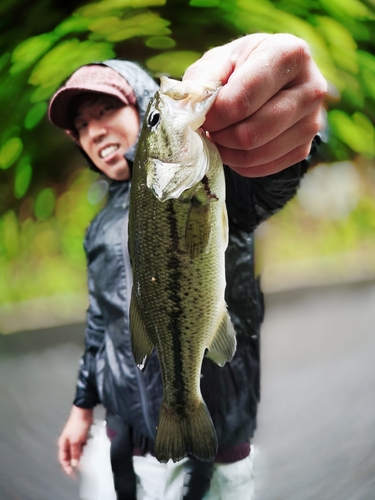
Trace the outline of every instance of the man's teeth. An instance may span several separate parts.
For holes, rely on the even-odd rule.
[[[104,158],[118,149],[118,145],[112,145],[103,149],[100,153],[100,157],[103,158]]]

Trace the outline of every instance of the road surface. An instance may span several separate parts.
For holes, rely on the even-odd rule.
[[[256,500],[375,500],[375,283],[363,284],[300,290],[268,295],[266,299],[266,317],[262,332],[262,398],[259,410],[258,428],[254,442],[256,482]],[[22,332],[0,337],[0,500],[74,500],[79,498],[79,479],[65,477],[58,466],[56,458],[56,440],[69,411],[83,338],[83,325],[78,324],[33,332]]]

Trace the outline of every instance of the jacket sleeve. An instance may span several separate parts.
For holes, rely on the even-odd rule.
[[[89,307],[87,311],[85,338],[85,350],[81,358],[79,368],[75,399],[72,404],[81,408],[92,408],[100,403],[97,387],[96,378],[96,356],[100,346],[104,343],[105,329],[102,314],[96,298],[94,283],[89,269],[88,273]]]
[[[301,179],[308,169],[316,155],[317,147],[321,141],[318,134],[313,141],[310,154],[305,160],[275,174],[258,178],[247,178],[240,175],[228,168],[225,169],[227,192],[227,207],[229,219],[234,223],[247,231],[252,232],[262,222],[282,208],[295,194],[299,186]]]

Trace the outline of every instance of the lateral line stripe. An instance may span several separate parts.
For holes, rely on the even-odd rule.
[[[173,381],[173,392],[176,399],[177,406],[184,405],[186,388],[184,379],[182,375],[183,366],[182,362],[181,327],[181,317],[183,313],[180,291],[182,274],[180,268],[180,261],[178,257],[179,247],[179,239],[177,221],[174,205],[174,201],[170,199],[167,213],[170,231],[170,238],[171,246],[168,258],[168,265],[170,280],[168,291],[169,300],[173,305],[174,310],[171,315],[169,325],[172,336],[174,371],[176,376]]]

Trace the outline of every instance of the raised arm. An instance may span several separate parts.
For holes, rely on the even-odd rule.
[[[321,140],[318,134],[313,140],[309,156],[304,160],[281,171],[267,176],[254,178],[246,177],[242,176],[232,169],[226,168],[227,203],[228,213],[230,220],[243,229],[250,232],[254,231],[259,224],[271,216],[279,210],[295,195],[300,183],[301,179],[309,167],[315,160],[317,150]]]
[[[281,34],[272,35],[262,34],[255,34],[243,37],[223,46],[215,48],[209,51],[186,71],[184,78],[189,79],[212,81],[220,80],[224,84],[203,126],[219,149],[224,164],[228,165],[239,174],[246,177],[261,177],[270,175],[303,161],[310,153],[312,142],[317,133],[323,128],[324,118],[323,100],[327,90],[327,84],[313,60],[307,43],[293,35]]]

